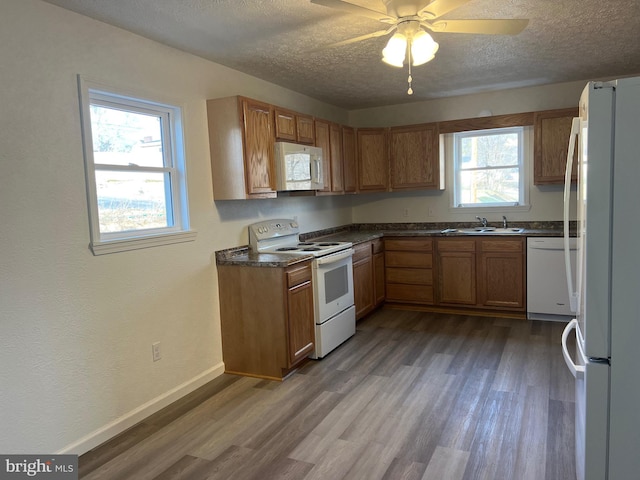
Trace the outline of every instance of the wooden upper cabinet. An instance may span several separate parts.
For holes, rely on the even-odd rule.
[[[438,123],[420,125],[403,127],[394,127],[390,129],[390,175],[391,189],[444,189],[444,177],[441,172]]]
[[[313,116],[305,115],[277,107],[274,107],[275,133],[276,140],[288,141],[297,143],[314,144],[315,140],[314,131]]]
[[[315,122],[315,146],[323,148],[323,172],[324,188],[317,191],[325,193],[331,192],[331,155],[330,132],[330,126],[329,122],[316,119]]]
[[[264,103],[249,99],[243,99],[242,104],[244,120],[244,142],[245,152],[247,193],[252,194],[270,193],[276,190],[275,181],[274,150],[274,144],[272,116],[272,106]]]
[[[274,141],[273,106],[243,97],[235,97],[207,100],[207,110],[214,199],[218,200],[275,197]]]
[[[386,129],[382,128],[364,128],[357,130],[358,168],[358,186],[360,191],[387,191],[389,186],[388,171],[389,167],[387,133]]]
[[[344,192],[343,169],[343,151],[342,130],[340,126],[332,123],[330,126],[330,149],[331,191],[335,193],[340,193]]]
[[[297,142],[307,144],[313,145],[315,142],[314,121],[312,116],[297,114],[296,116]]]
[[[571,108],[558,110],[535,112],[534,117],[535,132],[534,153],[534,184],[538,185],[551,184],[563,184],[564,180],[571,127],[573,117],[578,116],[578,108]],[[572,182],[577,182],[577,144],[574,159]]]
[[[355,136],[355,132],[354,128],[342,126],[342,137],[343,153],[342,157],[343,161],[343,175],[344,189],[345,193],[353,193],[357,192],[358,181],[357,174],[356,140]]]

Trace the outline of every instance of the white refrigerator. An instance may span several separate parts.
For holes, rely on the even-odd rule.
[[[576,278],[571,275],[571,264],[567,259],[568,282],[576,318],[569,323],[563,334],[562,343],[564,358],[576,381],[576,469],[578,480],[617,480],[640,479],[640,110],[640,77],[606,82],[590,82],[583,91],[579,104],[580,116],[573,121],[574,130],[569,149],[566,180],[570,179],[572,147],[578,145],[578,163],[577,216],[578,222]],[[575,329],[577,351],[571,353],[567,347],[567,339]],[[565,231],[568,225],[568,201],[569,185],[565,184]]]

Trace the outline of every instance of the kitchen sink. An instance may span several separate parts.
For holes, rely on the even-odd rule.
[[[485,227],[473,227],[475,228],[455,229],[447,229],[442,231],[441,233],[451,233],[474,234],[520,234],[524,232],[525,228],[507,228]]]

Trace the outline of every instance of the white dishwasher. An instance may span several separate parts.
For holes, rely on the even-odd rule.
[[[570,308],[564,257],[564,239],[560,237],[527,237],[527,319],[562,321],[568,321],[572,315]],[[573,270],[573,277],[575,280],[576,252],[576,239],[571,237],[570,242],[571,263]]]

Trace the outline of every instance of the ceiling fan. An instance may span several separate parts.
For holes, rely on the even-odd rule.
[[[388,28],[324,46],[323,48],[337,47],[390,34],[395,31],[382,52],[384,62],[393,66],[402,67],[407,56],[409,68],[409,85],[408,94],[412,94],[411,66],[421,65],[433,59],[439,47],[426,30],[439,33],[490,34],[517,35],[529,24],[527,19],[495,19],[437,20],[443,15],[471,1],[470,0],[381,0],[386,9],[384,13],[340,0],[311,0],[311,3],[337,9],[345,12],[370,18],[389,25]]]

